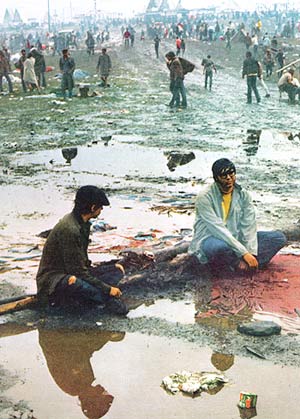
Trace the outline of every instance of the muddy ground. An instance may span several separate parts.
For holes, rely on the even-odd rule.
[[[160,59],[154,59],[154,48],[151,41],[137,41],[135,47],[125,50],[117,36],[107,46],[113,62],[109,89],[101,89],[95,70],[98,55],[87,57],[85,51],[73,51],[77,67],[89,72],[91,76],[83,82],[91,84],[89,98],[74,97],[72,101],[64,102],[52,92],[59,91],[59,82],[56,78],[58,57],[47,57],[47,65],[55,65],[55,70],[48,74],[48,88],[39,96],[17,92],[11,96],[0,96],[0,131],[1,201],[1,289],[3,298],[35,291],[34,277],[43,243],[37,234],[52,227],[59,217],[71,209],[74,192],[79,186],[89,183],[100,185],[107,190],[112,206],[103,213],[104,220],[116,228],[119,236],[127,236],[156,229],[171,237],[167,245],[191,238],[182,234],[182,229],[191,230],[193,222],[193,199],[209,180],[212,161],[222,156],[232,158],[238,169],[238,181],[252,192],[257,211],[259,228],[285,228],[298,221],[299,215],[299,136],[299,108],[288,104],[286,98],[280,101],[275,76],[267,82],[272,97],[266,99],[261,88],[262,104],[246,105],[246,82],[241,79],[241,67],[245,52],[244,45],[235,42],[231,51],[226,50],[222,42],[210,44],[191,40],[187,42],[186,58],[196,63],[197,69],[186,77],[188,109],[172,111],[166,105],[171,97],[168,88],[168,73],[164,61],[164,53],[173,48],[173,41],[162,41]],[[246,357],[251,356],[245,349],[246,345],[257,348],[274,364],[300,366],[299,336],[292,334],[263,338],[242,336],[236,332],[237,319],[232,318],[184,324],[150,316],[121,319],[101,315],[101,329],[145,334],[207,346],[214,351]],[[201,306],[209,284],[203,280],[182,276],[181,281],[169,279],[176,276],[176,272],[165,270],[158,282],[161,286],[131,287],[127,296],[132,308],[160,300],[185,301],[187,306],[193,302],[196,310]],[[58,313],[50,316],[32,309],[1,317],[2,337],[18,335],[20,327],[27,330],[67,328],[88,330],[96,328],[95,313],[78,314],[74,323],[74,316]],[[165,152],[174,150],[181,152],[194,151],[196,158],[192,162],[171,172],[168,168]],[[214,78],[212,92],[205,91],[200,62],[210,52],[218,70]],[[66,163],[61,153],[62,147],[78,147],[78,155],[70,164]],[[18,379],[18,370],[15,377],[3,371],[0,383],[3,392]],[[92,253],[93,260],[118,258],[118,251]],[[247,140],[247,129],[262,130],[259,144]],[[93,238],[94,247],[103,243],[103,235],[96,233]],[[296,47],[288,53],[291,62],[298,51]],[[159,239],[156,244],[160,250],[167,242]],[[11,402],[6,398],[1,408],[11,406]],[[109,141],[100,138],[110,134],[113,138]],[[170,206],[176,207],[177,211],[170,211]],[[152,209],[160,208],[161,212]]]

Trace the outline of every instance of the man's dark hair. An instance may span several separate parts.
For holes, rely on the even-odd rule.
[[[62,53],[64,54],[68,52],[68,49],[62,49]]]
[[[207,58],[210,59],[211,57],[211,55],[208,55]]]
[[[252,55],[250,51],[246,52],[246,57],[250,58],[251,56],[252,58]]]
[[[221,158],[214,162],[212,166],[212,170],[214,179],[216,181],[218,180],[217,176],[225,175],[229,173],[236,172],[235,164],[228,159],[226,158]]]
[[[75,197],[75,204],[74,209],[77,213],[82,214],[87,214],[91,212],[91,208],[94,204],[96,208],[110,205],[108,198],[103,190],[95,186],[89,185],[79,188]]]
[[[165,55],[166,57],[172,59],[170,58],[175,58],[175,53],[172,51],[170,51]]]

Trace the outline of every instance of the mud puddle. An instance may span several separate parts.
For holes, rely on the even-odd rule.
[[[287,417],[298,417],[300,413],[299,405],[293,400],[300,383],[300,372],[298,368],[276,366],[264,360],[242,358],[231,355],[213,352],[209,349],[190,343],[184,343],[176,339],[168,339],[132,333],[109,332],[102,330],[94,331],[44,330],[28,330],[6,330],[6,336],[0,340],[0,353],[4,367],[12,374],[18,371],[19,381],[2,395],[14,401],[23,400],[28,401],[36,417],[46,419],[69,418],[124,418],[194,418],[229,419],[249,416],[241,416],[237,406],[240,391],[248,391],[258,394],[257,419],[281,419]],[[168,394],[160,387],[162,378],[170,374],[181,370],[196,371],[222,371],[230,382],[214,395],[203,393],[200,397],[192,398],[179,394],[172,396]],[[19,347],[23,347],[20,355]]]
[[[144,303],[140,306],[135,309],[130,311],[127,317],[131,319],[135,318],[146,317],[154,317],[162,319],[171,322],[176,323],[187,324],[193,324],[195,321],[195,304],[190,301],[186,300],[177,301],[173,301],[169,299],[157,299],[159,300]]]

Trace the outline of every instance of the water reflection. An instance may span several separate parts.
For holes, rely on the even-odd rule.
[[[234,362],[234,355],[230,354],[226,354],[215,352],[214,352],[211,357],[211,362],[214,367],[218,370],[223,372],[227,370],[233,366]]]
[[[48,330],[41,328],[39,330],[39,343],[46,359],[48,369],[57,385],[66,393],[72,396],[77,396],[80,402],[82,411],[87,418],[92,419],[97,419],[103,417],[109,410],[113,401],[114,397],[110,394],[99,384],[93,385],[95,378],[90,360],[94,352],[99,350],[108,342],[117,342],[123,340],[125,333],[104,331],[82,331],[60,330]]]
[[[246,409],[247,408],[242,408],[238,406],[239,411],[241,419],[250,419],[256,416],[257,416],[257,412],[256,408],[252,408]]]

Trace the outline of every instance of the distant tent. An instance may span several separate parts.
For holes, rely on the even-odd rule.
[[[162,1],[159,7],[159,11],[161,12],[168,11],[170,10],[170,6],[169,5],[168,0],[162,0]]]
[[[157,0],[150,0],[148,6],[146,10],[147,12],[156,11],[158,10],[158,7]]]
[[[183,9],[181,0],[179,0],[177,5],[175,9],[175,10],[179,10]]]
[[[3,20],[3,24],[6,25],[10,24],[12,20],[10,13],[9,13],[8,9],[6,9],[5,14]]]
[[[21,23],[22,21],[22,20],[19,13],[17,9],[15,9],[13,20],[14,23]]]

